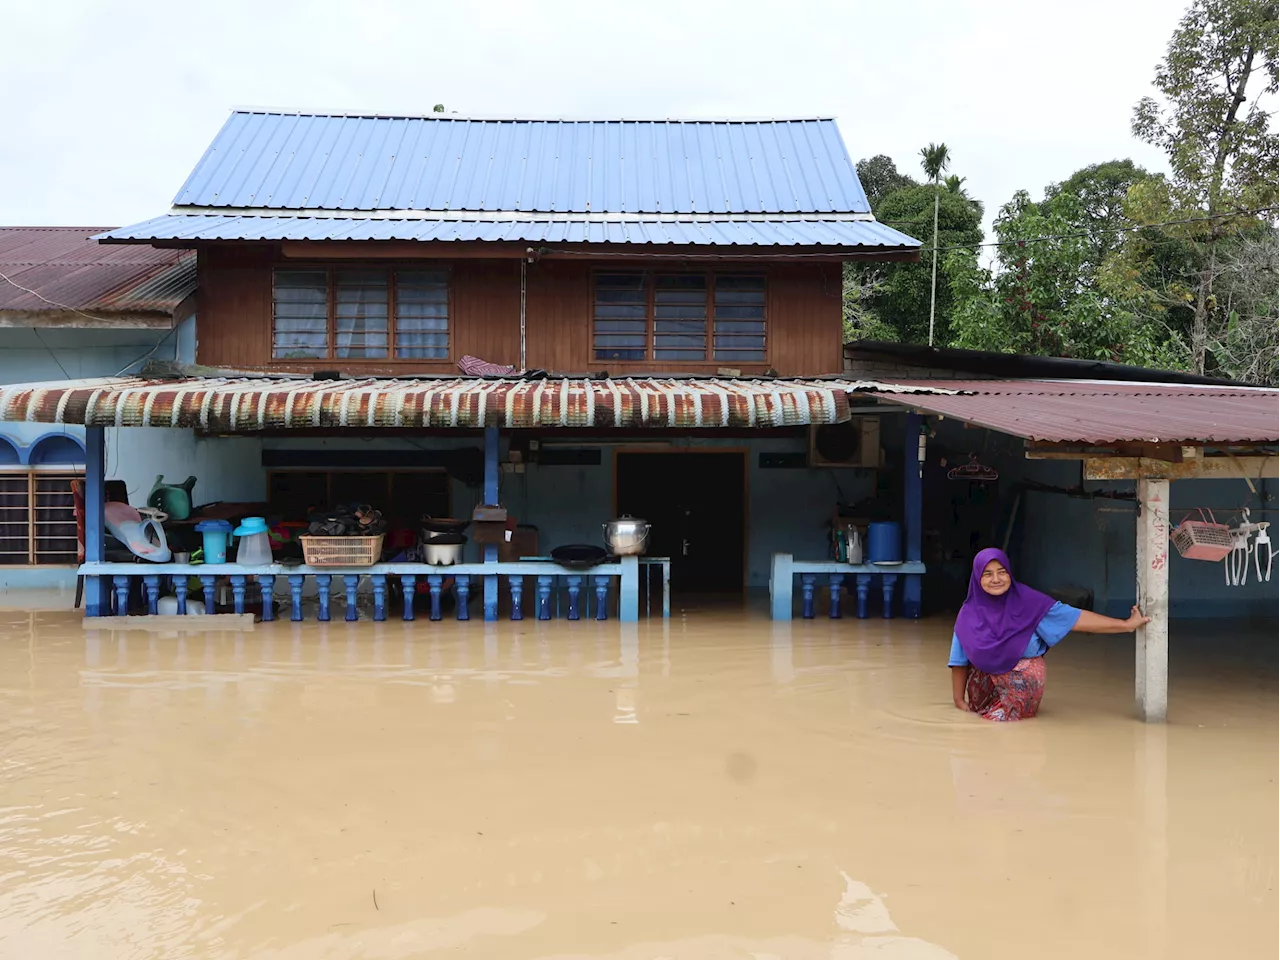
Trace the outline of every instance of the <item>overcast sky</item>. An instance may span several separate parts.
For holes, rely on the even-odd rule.
[[[1156,64],[1185,5],[1184,0],[881,2],[647,0],[633,3],[484,0],[480,2],[241,2],[8,2],[0,51],[0,224],[124,225],[162,214],[233,106],[425,113],[438,101],[462,114],[585,117],[694,117],[835,116],[854,159],[886,152],[905,170],[919,174],[917,151],[929,141],[946,141],[969,190],[993,212],[1019,188],[1040,191],[1085,164],[1129,156],[1151,169],[1164,169],[1161,156],[1128,133],[1132,107],[1150,88]]]

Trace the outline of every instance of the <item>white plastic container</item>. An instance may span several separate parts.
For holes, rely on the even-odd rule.
[[[233,532],[239,539],[236,557],[236,563],[243,566],[266,566],[272,563],[270,538],[265,519],[250,517],[243,520]]]

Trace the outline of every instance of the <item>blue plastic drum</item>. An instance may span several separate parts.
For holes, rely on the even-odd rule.
[[[902,559],[902,548],[901,525],[896,522],[874,522],[869,525],[867,550],[869,563],[900,563]]]

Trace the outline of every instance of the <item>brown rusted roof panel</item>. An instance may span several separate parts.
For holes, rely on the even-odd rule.
[[[170,313],[196,289],[196,264],[194,251],[102,244],[90,239],[108,227],[0,227],[0,271],[13,282],[0,281],[0,310],[52,312],[67,309],[91,313]]]
[[[1280,392],[1273,389],[1076,381],[901,381],[901,387],[945,387],[961,392],[954,395],[916,395],[907,400],[902,394],[877,394],[883,399],[1035,441],[1095,444],[1126,442],[1275,443],[1280,437]]]

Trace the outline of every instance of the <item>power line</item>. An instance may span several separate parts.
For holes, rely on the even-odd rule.
[[[24,286],[16,281],[11,277],[0,271],[0,279],[8,283],[19,290],[31,295],[50,305],[98,322],[112,323],[117,322],[109,318],[95,316],[64,303],[50,299],[33,289]]]

